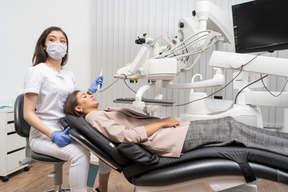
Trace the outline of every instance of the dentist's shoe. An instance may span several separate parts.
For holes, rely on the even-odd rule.
[[[97,188],[94,189],[93,188],[91,192],[99,192],[101,191]]]

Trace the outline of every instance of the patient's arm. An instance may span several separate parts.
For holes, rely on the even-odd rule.
[[[171,127],[175,127],[180,125],[179,121],[173,117],[168,117],[163,119],[162,119],[154,123],[144,126],[146,131],[146,133],[148,137],[150,136],[157,131],[162,128]]]
[[[139,143],[147,141],[148,137],[157,131],[162,128],[175,126],[179,125],[179,121],[172,117],[165,118],[160,120],[155,119],[155,118],[151,121],[147,120],[145,124],[141,125],[140,124],[136,127],[132,127],[128,128],[122,122],[127,116],[122,113],[113,113],[117,118],[113,120],[110,113],[110,118],[102,111],[94,111],[85,116],[85,120],[89,123],[102,134],[109,139],[114,142],[119,143]],[[151,122],[151,124],[148,123]]]
[[[122,115],[124,114],[119,114],[118,120],[114,120],[110,118],[108,118],[106,114],[100,111],[95,111],[88,113],[85,118],[87,122],[91,124],[92,126],[93,127],[106,137],[112,141],[118,143],[140,143],[146,141],[147,141],[148,138],[146,134],[145,128],[146,127],[142,126],[131,128],[129,128],[122,124],[121,119],[125,118],[126,117]]]

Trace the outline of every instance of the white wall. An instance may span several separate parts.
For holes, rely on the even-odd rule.
[[[0,68],[1,72],[0,79],[0,100],[15,100],[19,89],[23,89],[23,81],[29,67],[32,66],[32,58],[36,42],[41,34],[47,27],[54,26],[59,26],[65,31],[68,36],[69,42],[69,57],[68,62],[65,67],[71,70],[76,75],[77,84],[79,89],[87,89],[91,82],[91,49],[92,45],[91,38],[92,30],[91,23],[93,18],[91,13],[92,9],[92,0],[6,0],[0,0],[0,23],[1,27],[0,34],[1,39],[0,54]]]

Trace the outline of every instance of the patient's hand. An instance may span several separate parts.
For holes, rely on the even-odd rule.
[[[164,118],[161,120],[163,124],[164,122],[164,127],[175,127],[180,125],[180,123],[176,118],[172,117],[167,117],[165,118]]]
[[[144,126],[146,131],[146,133],[148,137],[155,133],[157,131],[162,128],[172,127],[176,127],[176,126],[180,125],[179,121],[173,117],[169,117],[162,119],[154,123]]]

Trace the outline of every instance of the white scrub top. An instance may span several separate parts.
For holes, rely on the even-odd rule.
[[[49,67],[43,63],[37,65],[30,68],[26,76],[24,84],[24,93],[34,93],[38,94],[38,97],[36,105],[36,109],[35,114],[50,128],[54,131],[61,131],[62,129],[59,122],[60,118],[64,117],[63,105],[68,95],[76,89],[76,85],[75,78],[73,73],[67,70],[63,69],[59,73],[53,69]],[[43,134],[33,128],[32,128],[30,132],[30,137],[37,136]]]

